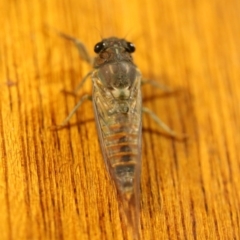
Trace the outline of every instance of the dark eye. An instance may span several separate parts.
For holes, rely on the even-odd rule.
[[[129,42],[127,42],[127,48],[128,46],[127,50],[129,53],[133,53],[135,51],[135,47],[133,43]]]
[[[100,42],[96,44],[94,48],[94,52],[97,53],[101,52],[104,48],[105,47],[105,43],[104,42]]]

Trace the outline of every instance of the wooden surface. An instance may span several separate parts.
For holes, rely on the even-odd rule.
[[[186,133],[190,138],[185,142],[177,141],[166,136],[148,116],[143,116],[143,157],[141,187],[141,210],[142,240],[163,239],[240,239],[240,103],[240,1],[207,0],[197,1],[182,0],[178,1],[138,0],[129,1],[91,0],[86,1],[68,0],[0,1],[0,104],[0,240],[43,239],[94,239],[120,240],[124,237],[119,217],[118,207],[114,189],[106,173],[97,137],[92,106],[91,102],[86,102],[71,120],[69,127],[59,131],[49,131],[50,126],[61,123],[76,103],[77,99],[60,93],[62,89],[71,91],[91,68],[79,59],[77,51],[72,44],[59,37],[52,31],[47,30],[46,25],[82,39],[93,56],[93,45],[103,37],[115,36],[124,37],[135,43],[137,50],[134,55],[135,61],[145,78],[156,79],[178,92],[168,95],[150,86],[143,87],[144,105],[150,108],[177,133]],[[90,80],[79,94],[91,92]]]

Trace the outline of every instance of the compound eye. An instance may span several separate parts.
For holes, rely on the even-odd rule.
[[[100,53],[104,48],[105,47],[105,43],[104,42],[100,42],[96,44],[94,48],[94,52],[96,53]]]
[[[127,42],[127,50],[129,53],[133,53],[135,50],[135,45],[133,43],[129,42]]]

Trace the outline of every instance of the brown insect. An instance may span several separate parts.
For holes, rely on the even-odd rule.
[[[147,81],[142,79],[141,73],[134,63],[131,55],[135,50],[135,46],[124,39],[113,37],[105,39],[95,45],[94,50],[97,55],[93,60],[89,55],[84,45],[78,40],[59,32],[58,34],[74,43],[78,48],[81,58],[91,64],[94,69],[85,76],[77,88],[75,92],[80,89],[86,80],[91,77],[93,85],[93,91],[91,96],[87,94],[83,96],[63,123],[62,126],[66,124],[84,101],[88,99],[93,101],[95,117],[100,144],[106,167],[118,193],[121,215],[127,224],[131,229],[134,239],[140,239],[140,219],[139,215],[140,211],[140,189],[141,167],[141,154],[142,116],[142,112],[148,113],[157,123],[161,127],[165,130],[173,137],[177,135],[157,117],[153,112],[146,108],[142,107],[142,102],[141,85],[144,83],[149,83],[160,88],[164,88],[159,84],[152,81]]]

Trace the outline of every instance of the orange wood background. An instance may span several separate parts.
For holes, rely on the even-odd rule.
[[[127,239],[120,222],[117,202],[113,186],[106,173],[97,137],[92,106],[91,102],[85,103],[73,117],[68,127],[59,131],[49,131],[50,126],[61,123],[78,100],[60,93],[62,89],[71,91],[91,68],[79,59],[78,53],[74,46],[46,28],[49,26],[81,39],[93,55],[93,45],[103,37],[115,36],[124,37],[135,43],[137,51],[134,55],[135,61],[145,78],[154,79],[178,91],[174,94],[167,95],[149,86],[143,86],[144,105],[151,109],[176,132],[188,134],[189,138],[186,142],[177,141],[166,136],[148,116],[143,116],[143,157],[141,187],[141,210],[142,240],[163,239],[225,239],[240,239],[240,54],[240,1],[207,0],[197,1],[181,0],[177,1],[139,0],[128,1],[94,0],[81,1],[73,0],[31,0],[11,0],[0,2],[0,180],[0,240],[66,239],[115,240]],[[91,81],[79,93],[80,95],[91,91]]]

